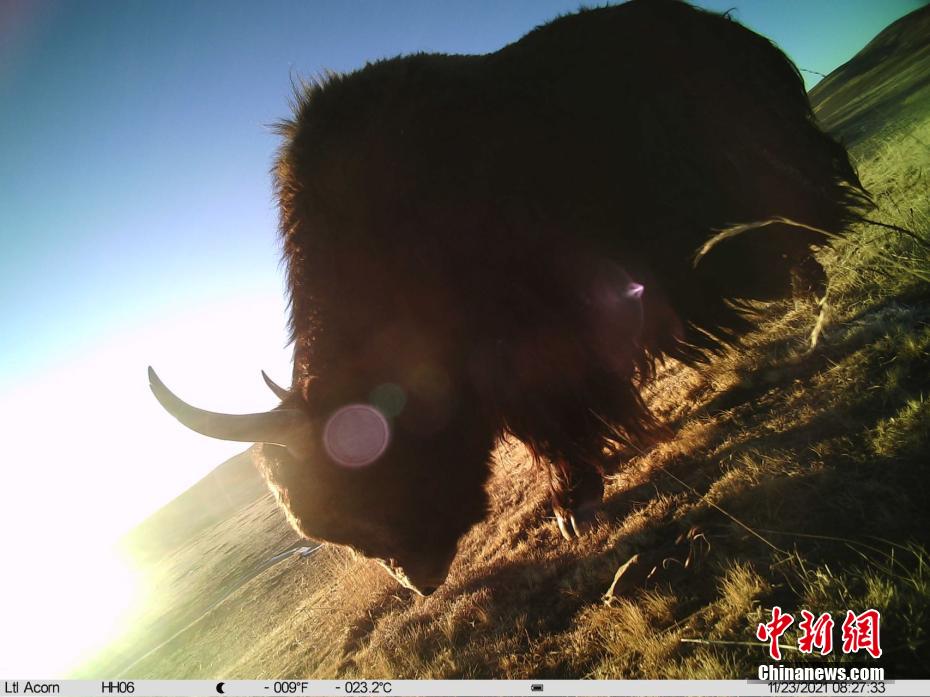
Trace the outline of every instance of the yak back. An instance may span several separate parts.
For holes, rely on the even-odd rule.
[[[487,404],[474,378],[475,355],[498,357],[478,360],[478,375],[495,375],[519,353],[513,346],[553,343],[533,355],[539,374],[558,375],[548,392],[575,405],[592,401],[610,419],[624,416],[631,432],[653,430],[633,384],[648,375],[650,360],[667,354],[693,363],[750,326],[734,299],[767,299],[788,293],[793,270],[805,267],[818,283],[819,265],[810,263],[810,246],[824,242],[820,232],[773,225],[725,242],[694,267],[694,253],[718,228],[779,215],[840,234],[867,200],[844,149],[817,129],[797,70],[772,43],[724,17],[668,0],[637,1],[560,18],[493,54],[481,56],[414,55],[373,63],[354,73],[310,85],[298,95],[294,119],[281,126],[285,141],[276,168],[295,346],[294,386],[306,386],[315,373],[321,410],[328,393],[341,398],[397,371],[398,354],[416,355],[418,363],[445,366],[448,382],[466,406]],[[599,396],[598,370],[582,371],[593,322],[577,306],[587,291],[584,279],[606,260],[645,285],[643,325],[620,376],[630,388],[620,397]],[[496,402],[521,401],[537,377],[508,383],[512,398],[495,391]]]

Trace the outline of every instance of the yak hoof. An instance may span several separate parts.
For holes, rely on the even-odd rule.
[[[567,541],[573,541],[582,537],[592,528],[593,516],[589,517],[579,516],[571,512],[566,512],[562,513],[557,511],[555,513],[556,522],[561,536]]]
[[[571,541],[574,539],[573,534],[573,528],[570,521],[567,525],[566,519],[561,512],[556,511],[555,514],[556,521],[559,531],[564,539],[567,541]]]

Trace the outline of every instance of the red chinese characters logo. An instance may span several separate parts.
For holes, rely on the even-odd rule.
[[[863,650],[876,659],[882,655],[880,644],[880,612],[873,609],[868,609],[859,615],[849,609],[841,626],[842,636],[842,651],[847,654],[856,653]],[[833,634],[835,623],[830,613],[824,613],[818,616],[806,610],[801,610],[802,619],[797,625],[800,633],[797,643],[799,652],[809,654],[817,650],[822,655],[829,655],[833,649]],[[794,621],[794,617],[788,613],[784,613],[778,605],[772,608],[772,620],[757,626],[756,637],[760,641],[769,643],[769,655],[775,660],[782,660],[781,647],[778,642]]]
[[[877,610],[870,609],[858,615],[849,610],[842,625],[842,632],[843,640],[842,649],[844,653],[855,653],[863,649],[867,651],[873,658],[879,658],[881,654],[879,630],[880,614]]]
[[[812,613],[806,610],[801,611],[803,619],[798,625],[802,633],[798,641],[799,650],[803,653],[812,653],[815,648],[819,650],[821,655],[826,655],[832,652],[833,646],[833,633],[834,622],[829,612],[822,614],[815,621]]]
[[[761,623],[758,625],[756,635],[759,641],[769,641],[769,652],[771,657],[776,660],[781,660],[781,654],[778,640],[784,633],[794,620],[790,614],[783,614],[779,605],[772,608],[772,620],[767,623]]]

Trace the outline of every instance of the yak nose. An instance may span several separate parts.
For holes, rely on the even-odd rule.
[[[438,586],[432,585],[426,585],[419,588],[420,593],[424,596],[428,596],[432,594],[437,590]]]

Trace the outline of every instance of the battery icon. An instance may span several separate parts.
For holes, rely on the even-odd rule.
[[[544,687],[543,684],[532,684],[530,688],[532,692],[543,692]]]

